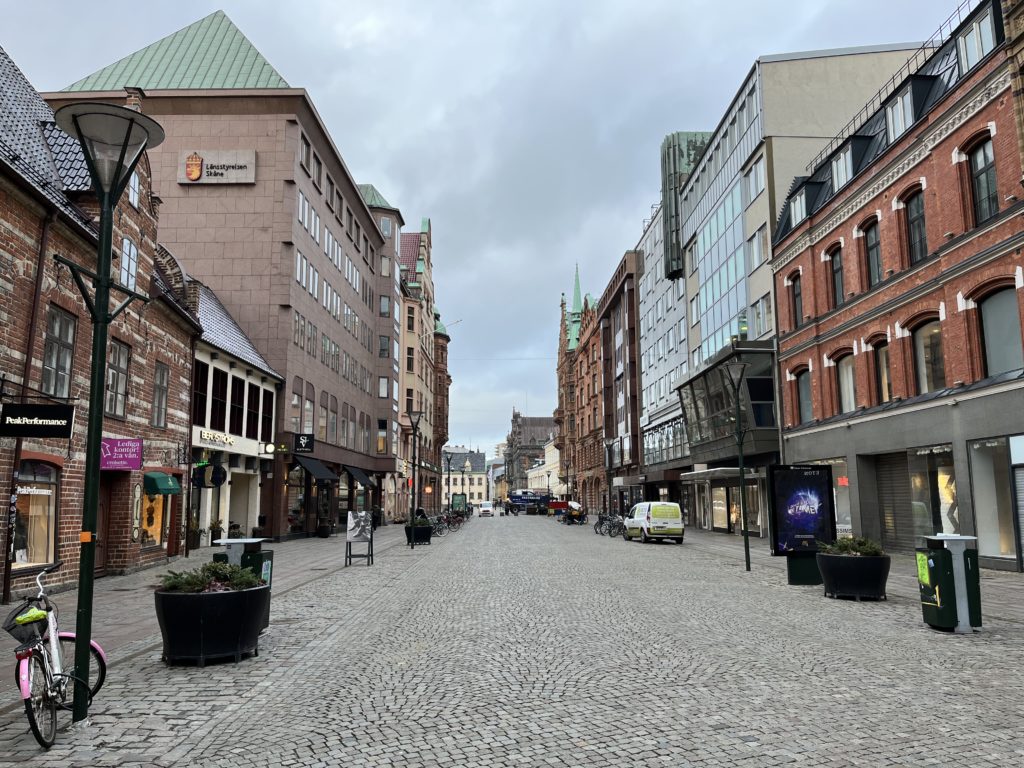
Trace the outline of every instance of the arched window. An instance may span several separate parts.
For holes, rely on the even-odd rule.
[[[892,386],[890,368],[889,345],[885,342],[881,342],[874,345],[874,373],[877,403],[889,402],[892,398]]]
[[[831,275],[831,284],[833,308],[837,308],[843,304],[844,300],[843,254],[841,247],[837,247],[830,253]]]
[[[998,205],[993,146],[990,137],[972,149],[969,155],[971,179],[972,200],[976,227],[994,216],[998,213]]]
[[[872,288],[882,281],[882,264],[878,221],[876,219],[864,228],[865,255],[866,273],[868,277],[868,289]]]
[[[923,191],[919,189],[905,199],[905,209],[907,233],[907,244],[910,264],[914,265],[924,260],[928,254]]]
[[[811,392],[811,374],[809,369],[805,369],[796,375],[796,386],[798,409],[798,419],[800,424],[808,423],[813,420],[813,416]]]
[[[856,409],[856,398],[854,360],[853,354],[847,354],[835,361],[837,391],[838,395],[837,402],[839,413],[847,413]]]
[[[800,275],[796,273],[791,279],[791,286],[790,290],[791,296],[791,308],[793,313],[794,323],[794,328],[800,327],[803,322],[803,308],[801,279]]]
[[[918,394],[922,394],[942,389],[946,387],[945,378],[941,328],[938,320],[933,320],[918,327],[913,333],[912,337],[914,352],[914,363]]]
[[[1005,288],[990,295],[979,303],[979,307],[985,375],[990,376],[1024,367],[1024,351],[1022,347],[1017,291],[1013,288]]]

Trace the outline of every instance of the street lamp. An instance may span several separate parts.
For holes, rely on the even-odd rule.
[[[413,453],[412,476],[412,486],[410,496],[410,508],[409,527],[410,548],[415,549],[415,510],[417,475],[418,449],[418,430],[421,419],[423,415],[423,411],[409,411],[408,414],[413,432]]]
[[[444,456],[448,471],[447,476],[447,511],[450,516],[451,513],[451,463],[453,457],[451,453],[446,453]]]
[[[737,443],[738,457],[741,528],[744,544],[745,566],[746,571],[750,571],[749,537],[745,507],[745,475],[743,441],[747,430],[742,427],[740,390],[747,363],[739,360],[734,360],[722,366],[727,370],[734,390],[735,404],[735,438]]]
[[[547,469],[546,473],[547,479],[547,491],[548,501],[550,502],[551,491],[550,488],[550,481],[551,471]]]
[[[135,299],[147,301],[147,297],[117,286],[126,297],[111,313],[110,308],[113,211],[145,149],[155,147],[164,141],[164,132],[158,123],[136,111],[113,105],[90,103],[73,103],[59,109],[54,116],[57,126],[79,140],[100,207],[100,216],[96,271],[91,271],[59,255],[55,259],[69,268],[90,312],[93,330],[82,522],[80,537],[80,569],[76,628],[74,722],[86,720],[90,696],[87,686],[91,638],[100,456],[102,438],[108,332],[109,324]],[[83,275],[91,279],[95,297],[90,300]]]
[[[465,476],[467,471],[471,471],[471,464],[467,453],[467,457],[461,469],[462,478],[461,489],[466,496],[467,513],[469,508],[469,494],[467,493]]]

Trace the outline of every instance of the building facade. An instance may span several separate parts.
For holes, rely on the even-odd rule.
[[[1024,344],[1021,333],[1024,263],[1021,259],[1021,159],[1012,85],[1015,64],[1005,44],[1000,2],[985,0],[969,10],[962,8],[828,147],[807,176],[797,179],[783,211],[772,265],[779,297],[779,374],[784,380],[786,461],[831,463],[837,488],[839,523],[894,550],[912,550],[924,535],[944,532],[975,535],[982,566],[1022,570],[1024,547],[1020,527],[1024,482],[1024,418],[1018,405],[1024,392]]]
[[[451,494],[465,494],[467,503],[476,506],[483,501],[491,500],[492,494],[485,454],[481,451],[474,451],[463,446],[445,446],[442,451],[443,476],[438,494],[442,509],[449,509]]]
[[[546,493],[553,498],[562,499],[566,497],[567,487],[559,478],[559,469],[561,465],[559,452],[555,445],[554,438],[545,444],[543,458],[527,471],[527,487],[532,490]]]
[[[524,416],[518,410],[513,409],[510,431],[506,439],[505,466],[506,479],[510,492],[527,487],[527,472],[544,454],[544,445],[553,438],[556,430],[554,417],[536,417]]]

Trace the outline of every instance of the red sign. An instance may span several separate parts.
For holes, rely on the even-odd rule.
[[[142,463],[143,443],[142,439],[104,438],[101,442],[100,470],[141,470]]]
[[[846,476],[841,476],[837,478],[837,485],[843,487],[849,487],[849,478]]]

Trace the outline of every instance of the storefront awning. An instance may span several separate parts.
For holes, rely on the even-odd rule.
[[[295,461],[307,472],[312,475],[316,482],[329,482],[337,480],[337,475],[329,470],[324,464],[315,458],[299,455],[295,455]]]
[[[681,481],[691,481],[710,480],[726,478],[739,478],[739,469],[735,467],[721,467],[682,473],[678,476]],[[762,478],[766,476],[765,471],[763,467],[749,467],[745,469],[745,478]]]
[[[147,496],[158,496],[176,494],[180,494],[181,490],[179,482],[176,477],[162,472],[154,472],[146,472],[143,477],[144,483],[144,489]]]
[[[368,488],[376,485],[368,476],[364,471],[358,468],[346,465],[345,464],[345,469],[352,477],[356,481],[363,486]]]

